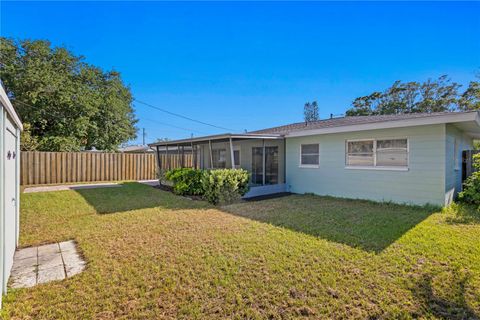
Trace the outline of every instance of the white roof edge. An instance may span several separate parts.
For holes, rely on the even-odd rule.
[[[216,140],[221,140],[230,138],[235,139],[283,139],[283,135],[277,134],[253,134],[255,133],[235,134],[227,133],[225,134],[212,135],[206,136],[202,136],[191,138],[175,140],[153,143],[148,144],[149,147],[161,146],[181,144],[188,143],[193,142],[191,143],[196,143],[211,140],[212,142]]]
[[[473,112],[455,113],[442,115],[431,117],[427,117],[406,119],[394,120],[371,123],[348,125],[326,128],[313,129],[290,132],[284,137],[297,137],[315,135],[337,133],[383,129],[428,125],[465,122],[476,122],[480,129],[480,113],[477,111],[471,111]]]
[[[7,111],[7,112],[13,120],[18,127],[19,129],[23,131],[23,125],[8,97],[2,85],[0,83],[0,101],[1,103]]]

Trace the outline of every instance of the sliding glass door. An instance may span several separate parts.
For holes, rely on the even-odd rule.
[[[274,184],[278,184],[278,146],[272,147],[252,147],[252,177],[251,181],[253,185]],[[263,151],[265,148],[265,156],[264,158]]]

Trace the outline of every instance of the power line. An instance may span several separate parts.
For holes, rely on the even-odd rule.
[[[146,106],[163,112],[168,114],[182,118],[191,121],[205,125],[216,128],[220,129],[235,132],[239,130],[237,130],[223,127],[212,124],[198,120],[185,116],[175,113],[169,111],[159,107],[150,104],[139,100],[135,98],[134,97],[134,101],[141,104]]]
[[[146,119],[141,119],[139,120],[147,121],[161,125],[170,127],[186,131],[191,132],[189,133],[195,132],[201,134],[208,134],[208,133],[200,131],[182,127],[163,122],[158,121],[144,118]],[[14,100],[14,103],[17,102],[26,106],[34,108],[35,107],[31,105],[18,100]],[[228,130],[233,130],[226,128],[218,127],[216,128],[220,128]],[[135,99],[138,103],[142,103],[141,102]],[[152,107],[156,108],[157,107],[151,106]],[[191,119],[193,120],[191,121],[197,121],[195,120]],[[215,125],[210,125],[213,126]]]
[[[139,119],[142,121],[147,121],[161,125],[162,125],[178,129],[187,131],[191,133],[192,132],[194,132],[202,134],[207,134],[207,133],[199,131],[186,128],[177,126],[170,124],[154,120],[148,119]]]

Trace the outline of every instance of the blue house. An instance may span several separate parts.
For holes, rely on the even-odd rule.
[[[149,145],[157,151],[159,168],[168,168],[169,163],[161,163],[161,154],[177,154],[184,165],[183,155],[190,153],[193,157],[192,167],[207,169],[224,168],[243,168],[251,172],[251,188],[246,197],[251,197],[281,192],[310,193],[340,197],[422,205],[426,204],[445,205],[450,203],[462,188],[462,151],[473,149],[473,139],[480,139],[480,112],[427,113],[347,117],[297,123],[240,134],[231,133],[156,143]]]

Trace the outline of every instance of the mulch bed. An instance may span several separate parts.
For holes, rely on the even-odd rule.
[[[166,185],[160,184],[156,186],[153,187],[161,190],[169,192],[174,193],[173,188],[174,187]],[[199,201],[204,199],[200,196],[190,195],[192,196],[181,196],[183,197],[192,200],[194,200]]]

